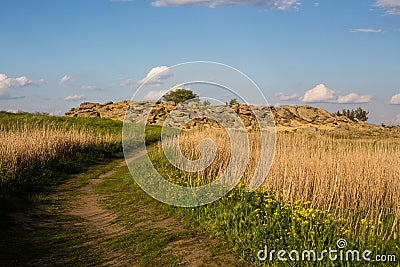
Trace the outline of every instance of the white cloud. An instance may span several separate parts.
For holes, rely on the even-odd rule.
[[[295,93],[290,95],[286,95],[286,94],[279,92],[281,93],[277,93],[274,95],[278,96],[281,101],[299,100],[301,99],[301,96],[299,94]]]
[[[71,95],[64,98],[65,101],[72,101],[85,100],[88,98],[84,95],[80,95],[74,94],[75,95]]]
[[[377,0],[374,5],[387,11],[386,12],[386,13],[392,15],[400,15],[400,0]]]
[[[398,114],[397,116],[396,114],[395,122],[400,123],[400,114]]]
[[[372,100],[372,95],[361,95],[353,92],[343,96],[337,96],[339,92],[328,88],[325,84],[320,84],[305,92],[304,96],[300,96],[299,94],[295,94],[287,95],[283,93],[279,93],[275,94],[282,101],[299,100],[305,103],[329,103],[344,104],[367,103]],[[399,95],[399,102],[400,100],[400,93]]]
[[[340,96],[336,97],[338,93],[337,91],[327,88],[324,84],[320,84],[313,88],[307,91],[304,96],[300,98],[303,102],[310,103],[315,103],[319,102],[345,104],[345,103],[349,104],[354,103],[369,103],[372,99],[372,95],[360,95],[357,93],[350,93],[344,96]]]
[[[37,85],[45,83],[45,79],[36,80],[36,81],[28,79],[26,76],[23,76],[15,78],[8,77],[6,74],[0,74],[0,99],[11,99],[22,98],[24,97],[19,97],[11,96],[10,91],[13,88],[17,88],[32,85]]]
[[[144,100],[157,100],[162,97],[166,92],[167,94],[167,90],[161,90],[159,91],[150,91],[144,96]]]
[[[335,100],[335,96],[336,92],[335,91],[328,88],[323,84],[320,84],[307,91],[302,99],[303,102],[309,102],[307,103],[314,102],[331,102]]]
[[[81,86],[80,89],[83,90],[92,91],[96,90],[100,90],[100,88],[96,86]]]
[[[390,104],[396,105],[400,105],[400,94],[395,94],[397,95],[394,95],[391,97]]]
[[[68,75],[65,75],[60,79],[59,84],[61,85],[67,82],[72,80],[72,77]]]
[[[356,29],[351,29],[348,31],[353,32],[368,33],[381,33],[382,31],[382,29],[377,29],[363,28],[360,28]]]
[[[372,96],[370,95],[360,95],[356,93],[350,93],[350,94],[343,96],[339,96],[337,100],[336,99],[336,103],[367,103],[371,101],[372,100]]]
[[[117,79],[119,80],[118,85],[120,87],[127,87],[132,85],[132,81],[131,79],[119,78]]]
[[[213,0],[215,1],[209,0],[158,0],[151,3],[154,7],[179,6],[194,5],[198,5],[207,6],[213,8],[223,6],[248,5],[259,6],[263,6],[271,9],[278,10],[287,10],[299,6],[301,2],[298,0],[238,0]]]
[[[145,83],[149,85],[160,85],[164,83],[162,81],[172,76],[173,74],[169,72],[169,67],[165,66],[158,66],[153,68],[148,72],[148,73],[145,78],[144,78],[137,82],[140,84],[141,84]]]
[[[314,2],[313,5],[315,7],[319,7],[320,5],[320,3],[318,2]]]

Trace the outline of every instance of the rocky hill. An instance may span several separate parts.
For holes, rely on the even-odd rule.
[[[230,118],[228,113],[233,111],[238,114],[245,127],[250,129],[259,127],[253,113],[255,113],[259,116],[273,116],[277,131],[285,131],[319,132],[326,132],[343,135],[370,135],[374,136],[379,135],[393,135],[400,136],[400,127],[390,127],[380,126],[359,121],[353,121],[346,117],[335,115],[321,108],[317,108],[309,106],[286,106],[274,107],[250,106],[243,104],[237,104],[230,107],[224,106],[211,106],[213,113],[218,114],[218,118],[223,121],[229,122]],[[123,121],[128,105],[131,110],[129,119],[136,122],[145,122],[146,118],[142,115],[146,111],[151,110],[150,114],[147,119],[147,124],[159,125],[163,125],[169,113],[174,111],[173,119],[168,121],[169,125],[173,127],[181,124],[186,120],[185,128],[202,127],[220,127],[218,123],[213,120],[207,118],[206,113],[209,109],[197,103],[189,103],[190,106],[177,105],[173,102],[162,103],[146,102],[137,102],[130,105],[130,101],[125,100],[117,103],[109,102],[103,104],[84,102],[79,107],[73,108],[65,114],[67,116],[76,117],[95,117],[106,118]]]

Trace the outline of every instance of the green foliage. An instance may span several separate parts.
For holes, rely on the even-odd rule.
[[[229,103],[229,105],[234,105],[239,104],[236,98],[232,99],[231,99]]]
[[[345,116],[354,121],[357,119],[359,121],[367,121],[369,112],[367,111],[366,111],[360,107],[358,107],[358,108],[354,110],[344,109],[342,111],[338,111],[334,114],[340,116]]]
[[[198,95],[194,93],[193,92],[193,91],[183,88],[180,88],[173,90],[164,95],[163,98],[167,101],[172,101],[176,103],[176,104],[184,102],[190,100],[198,100]]]
[[[203,103],[203,106],[207,106],[211,105],[211,102],[207,100],[206,99]]]

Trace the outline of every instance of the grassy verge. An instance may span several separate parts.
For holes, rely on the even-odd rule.
[[[152,217],[154,218],[158,215],[157,210],[157,204],[152,198],[147,195],[134,183],[132,183],[131,176],[126,168],[122,168],[104,182],[96,185],[96,192],[102,196],[102,204],[107,208],[118,214],[117,220],[131,233],[112,240],[107,244],[107,247],[114,250],[122,251],[127,254],[135,255],[136,263],[142,266],[181,266],[179,263],[181,258],[175,256],[170,252],[164,250],[165,246],[170,242],[194,235],[189,231],[174,233],[167,232],[160,228],[146,229],[146,227],[137,227],[137,225],[145,223],[147,219],[145,214],[139,215],[143,208],[153,211]]]
[[[165,208],[164,204],[160,203],[149,196],[133,181],[128,169],[124,167],[111,176],[104,182],[97,184],[94,191],[102,196],[101,204],[105,207],[114,211],[118,216],[118,221],[131,233],[120,237],[111,241],[106,247],[132,255],[136,255],[136,263],[142,266],[187,266],[187,264],[193,264],[193,262],[188,262],[188,258],[194,261],[198,256],[205,266],[216,266],[216,264],[222,264],[222,266],[248,266],[238,259],[230,260],[225,259],[227,251],[225,247],[217,243],[212,244],[207,241],[199,241],[198,236],[204,236],[204,232],[198,228],[183,227],[179,219],[176,224],[172,223],[168,212]],[[205,252],[197,249],[202,243],[204,246],[204,250],[208,251],[211,255],[199,255]],[[137,159],[133,164],[140,166],[141,159]]]
[[[79,193],[77,189],[87,183],[88,179],[96,178],[101,174],[111,170],[122,159],[118,159],[110,163],[98,161],[96,166],[91,166],[82,167],[82,172],[74,175],[58,173],[60,180],[69,180],[68,184],[63,185],[62,189],[55,185],[43,185],[33,193],[32,191],[25,195],[16,195],[8,197],[1,202],[0,213],[0,262],[0,266],[25,266],[29,265],[40,266],[96,266],[100,264],[103,252],[98,246],[93,245],[94,241],[100,238],[100,233],[94,233],[88,234],[86,229],[82,226],[82,219],[69,215],[65,211],[71,206],[71,200]]]

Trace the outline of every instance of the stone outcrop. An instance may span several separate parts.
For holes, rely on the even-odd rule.
[[[130,102],[126,100],[117,103],[113,103],[112,101],[104,103],[105,104],[93,103],[85,102],[80,104],[80,106],[75,108],[71,108],[65,115],[75,117],[94,117],[107,118],[117,120],[123,120],[125,115],[126,110]]]
[[[83,102],[79,107],[73,108],[65,114],[66,116],[79,117],[93,117],[106,118],[123,121],[128,108],[129,110],[127,120],[142,123],[146,122],[152,125],[167,125],[173,127],[185,126],[184,128],[204,127],[219,128],[223,125],[228,128],[237,126],[238,121],[235,121],[234,117],[239,117],[241,122],[248,129],[257,129],[259,126],[255,116],[262,118],[265,123],[262,127],[267,127],[271,126],[275,123],[277,131],[281,131],[326,132],[347,135],[371,135],[392,134],[393,132],[400,133],[400,127],[386,127],[357,121],[353,121],[346,117],[335,115],[321,108],[317,108],[309,106],[283,106],[277,107],[251,106],[244,104],[238,104],[230,106],[210,106],[206,107],[196,102],[191,102],[184,105],[177,105],[173,102],[160,103],[148,102],[139,102],[131,103],[127,100],[116,103],[108,102],[103,104]],[[150,113],[148,117],[144,115]]]

